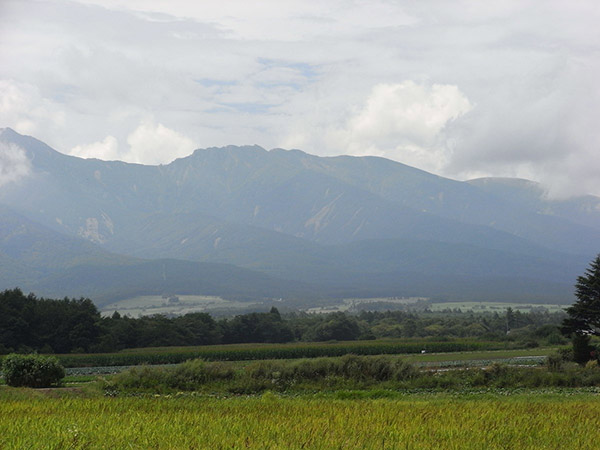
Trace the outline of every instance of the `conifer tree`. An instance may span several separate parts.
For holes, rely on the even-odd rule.
[[[569,316],[563,323],[562,330],[563,333],[569,335],[575,334],[580,335],[600,335],[600,254],[592,262],[584,275],[577,278],[575,295],[578,300],[570,307],[566,311]]]

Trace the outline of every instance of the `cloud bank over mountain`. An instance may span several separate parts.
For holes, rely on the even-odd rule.
[[[188,153],[190,148],[255,143],[267,147],[297,147],[319,155],[381,155],[461,180],[479,176],[519,176],[543,182],[554,196],[600,192],[600,159],[596,157],[600,136],[594,107],[600,102],[597,22],[600,14],[595,1],[565,2],[504,1],[499,4],[445,1],[401,3],[388,1],[260,2],[260,6],[241,1],[214,4],[186,2],[87,0],[68,2],[53,0],[27,1],[6,0],[0,6],[0,124],[40,138],[56,147],[80,156],[164,164]]]
[[[11,143],[0,142],[0,187],[6,184],[16,182],[29,174],[31,169],[31,163],[23,149],[16,145]]]

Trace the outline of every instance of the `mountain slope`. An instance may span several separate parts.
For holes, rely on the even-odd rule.
[[[299,152],[266,151],[257,147],[227,147],[223,149],[198,150],[190,157],[179,159],[166,166],[148,166],[74,158],[59,154],[38,141],[5,130],[0,138],[25,147],[33,165],[33,174],[11,189],[3,189],[0,199],[29,217],[55,229],[82,236],[94,242],[104,244],[113,251],[122,252],[117,242],[128,242],[135,239],[141,226],[145,226],[149,217],[158,214],[188,214],[205,223],[208,216],[221,222],[248,225],[317,242],[329,244],[384,238],[419,239],[466,243],[517,252],[538,251],[519,237],[531,225],[525,221],[510,232],[496,230],[484,222],[497,224],[507,220],[497,216],[513,209],[491,195],[483,202],[481,190],[379,158],[350,158],[356,178],[370,174],[360,187],[340,180],[335,167],[324,173],[325,167],[338,164],[338,158],[319,158]],[[574,224],[565,224],[557,231],[564,239],[577,241],[570,246],[553,236],[548,248],[588,254],[589,242],[600,242],[600,231]],[[473,209],[472,220],[466,221],[459,217],[447,217],[427,212],[438,199],[460,190],[462,198],[469,194],[460,207],[444,208],[454,211]],[[377,171],[382,164],[382,179],[394,178],[396,186],[384,195],[376,195]],[[429,186],[429,190],[412,188],[414,179],[419,179],[418,185]],[[484,220],[476,219],[487,210],[495,211]],[[537,227],[533,237],[545,235],[544,230]],[[378,166],[370,171],[362,169],[365,164]],[[503,216],[513,218],[520,215],[512,212]],[[25,206],[21,200],[25,197],[30,199]],[[394,195],[403,188],[407,193]],[[346,157],[339,160],[347,166]],[[187,238],[182,231],[180,241]]]
[[[312,294],[316,288],[326,297],[352,291],[370,295],[384,291],[392,295],[417,291],[417,295],[443,295],[443,285],[449,296],[464,298],[465,293],[475,298],[513,295],[527,297],[527,285],[531,296],[569,297],[573,280],[600,246],[600,227],[595,210],[579,208],[577,216],[570,220],[571,205],[551,214],[543,214],[523,193],[513,195],[477,182],[460,182],[439,177],[392,161],[371,157],[343,157],[321,158],[298,151],[266,150],[256,146],[203,149],[162,167],[75,158],[58,153],[41,142],[6,129],[0,135],[0,142],[9,142],[22,147],[32,167],[28,176],[0,188],[0,201],[28,219],[63,235],[82,238],[109,252],[141,258],[164,258],[233,264],[304,284],[289,289]],[[65,268],[74,273],[88,263],[84,261]]]
[[[600,198],[592,195],[588,195],[561,199],[554,199],[550,198],[540,184],[529,180],[509,178],[481,178],[467,181],[467,183],[495,196],[534,212],[546,216],[554,216],[586,226],[596,228],[600,227]]]
[[[228,264],[205,263],[167,259],[160,259],[149,261],[112,254],[83,239],[64,235],[29,220],[0,204],[0,289],[8,289],[18,286],[27,291],[34,291],[40,295],[55,297],[71,296],[76,297],[84,296],[92,298],[98,304],[138,295],[159,295],[167,293],[218,295],[243,299],[314,297],[316,291],[307,284],[274,278],[259,272],[244,269]]]

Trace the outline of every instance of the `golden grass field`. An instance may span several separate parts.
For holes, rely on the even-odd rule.
[[[535,449],[598,449],[597,431],[600,424],[600,395],[588,393],[570,395],[530,393],[509,395],[491,394],[452,395],[444,394],[414,394],[393,398],[371,399],[341,399],[323,396],[279,397],[269,392],[259,397],[214,398],[185,395],[113,398],[99,396],[86,398],[72,395],[60,395],[3,388],[0,397],[0,449],[46,448],[51,449],[84,449],[223,449],[227,448],[280,449],[314,448],[319,449]]]

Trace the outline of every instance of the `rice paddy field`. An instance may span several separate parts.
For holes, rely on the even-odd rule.
[[[106,390],[106,383],[92,380],[115,380],[122,368],[85,368],[69,369],[63,388],[33,390],[0,386],[0,449],[394,449],[596,449],[598,445],[595,431],[600,425],[600,387],[474,387],[465,382],[455,383],[452,388],[415,387],[409,382],[369,382],[342,381],[327,377],[322,380],[298,381],[284,389],[269,375],[262,381],[247,385],[236,379],[209,383],[199,390]],[[497,361],[535,373],[544,371],[538,362],[557,348],[496,349],[488,343],[479,342],[473,351],[456,351],[471,347],[471,341],[443,342],[450,347],[446,353],[412,353],[388,358],[401,358],[432,380],[451,376],[446,370],[429,371],[429,367],[460,367],[455,374],[472,374]],[[247,373],[246,366],[262,363],[298,364],[307,351],[335,355],[361,349],[366,354],[385,354],[389,346],[396,350],[408,343],[399,341],[373,342],[361,343],[335,343],[312,345],[243,345],[210,348],[216,352],[226,351],[228,361],[211,363],[240,374]],[[187,353],[189,348],[157,348],[121,352],[126,357]],[[286,357],[291,359],[257,360],[259,356]],[[434,347],[431,341],[410,343]],[[265,384],[267,390],[252,389],[261,383]],[[533,365],[530,369],[523,368],[527,361]]]
[[[268,392],[260,396],[219,398],[207,396],[177,395],[109,398],[100,396],[87,397],[73,392],[35,391],[0,387],[0,448],[5,449],[102,449],[223,449],[227,448],[286,449],[314,448],[321,449],[422,449],[433,448],[456,449],[598,449],[597,432],[600,421],[600,395],[594,390],[567,390],[527,392],[426,393],[414,394],[390,393],[390,398],[362,398],[348,391],[321,395],[281,396]]]

